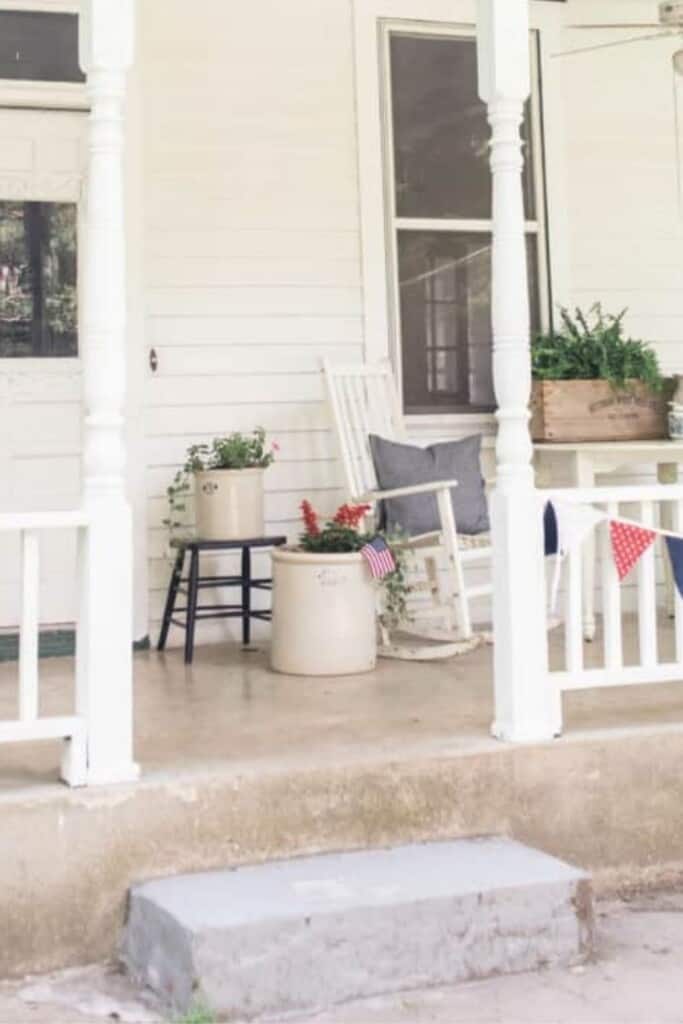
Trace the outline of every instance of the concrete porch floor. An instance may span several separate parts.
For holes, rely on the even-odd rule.
[[[270,671],[265,646],[245,651],[236,645],[198,647],[193,666],[184,666],[181,649],[135,655],[135,754],[144,775],[231,766],[235,768],[302,768],[410,756],[447,756],[501,748],[489,735],[493,718],[492,647],[487,645],[453,660],[419,663],[381,659],[375,672],[360,676],[312,678],[279,675]],[[683,687],[677,683],[575,692],[564,696],[564,738],[577,739],[602,731],[683,724]],[[58,782],[59,743],[0,746],[0,794],[40,783]],[[73,708],[73,659],[57,658],[41,660],[41,714],[69,713]],[[16,716],[17,663],[0,663],[0,720]],[[673,646],[673,629],[663,620],[659,631],[661,655],[668,656]],[[598,664],[601,656],[601,637],[599,631],[595,642],[584,646],[587,664]],[[626,634],[625,662],[634,660],[637,640],[634,628]],[[561,658],[562,629],[552,634],[551,661]]]
[[[675,684],[574,693],[565,699],[565,736],[558,741],[526,747],[501,744],[488,735],[493,712],[490,646],[450,662],[423,664],[387,661],[367,676],[323,679],[282,677],[268,671],[266,652],[218,646],[198,649],[193,667],[185,669],[180,650],[136,655],[136,755],[143,769],[140,783],[74,791],[57,783],[58,746],[52,743],[0,748],[0,915],[5,925],[5,942],[0,945],[0,976],[51,969],[106,958],[115,949],[130,883],[147,878],[307,853],[485,834],[506,834],[594,871],[602,887],[677,877],[683,857],[683,687]],[[42,711],[55,714],[70,709],[70,661],[58,659],[41,662]],[[0,665],[0,718],[15,714],[16,664]],[[591,659],[599,656],[599,643],[587,649]]]

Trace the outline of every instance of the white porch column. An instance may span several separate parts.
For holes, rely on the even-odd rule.
[[[477,0],[479,71],[479,92],[487,106],[491,130],[491,162],[493,181],[493,245],[492,300],[494,382],[498,407],[497,483],[491,502],[494,555],[494,664],[496,719],[492,731],[501,739],[520,742],[550,739],[560,730],[559,695],[548,682],[545,628],[541,520],[534,482],[528,408],[531,384],[529,336],[530,332],[522,180],[523,159],[520,132],[525,102],[530,92],[530,69],[528,0]]]
[[[80,41],[81,65],[86,75],[91,108],[89,124],[87,201],[81,312],[85,415],[83,502],[92,519],[82,550],[82,591],[78,675],[78,701],[88,721],[88,782],[92,784],[131,780],[138,775],[132,752],[132,566],[133,558],[132,517],[125,490],[126,288],[123,155],[124,138],[123,121],[127,71],[132,62],[134,26],[133,0],[83,0]]]

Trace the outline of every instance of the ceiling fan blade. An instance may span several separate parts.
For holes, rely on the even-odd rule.
[[[597,44],[585,47],[581,47],[558,52],[551,54],[552,58],[562,57],[597,51],[599,50],[619,47],[635,43],[673,37],[680,34],[676,31],[665,31],[653,34],[633,37],[626,39]]]
[[[677,192],[679,219],[683,222],[683,176],[682,159],[683,155],[681,143],[681,104],[679,92],[680,82],[680,77],[677,73],[676,68],[674,63],[673,76],[673,93],[674,115],[675,142],[676,158]]]
[[[587,31],[604,29],[620,30],[651,29],[662,29],[662,23],[658,21],[649,23],[623,23],[619,24],[611,23],[594,23],[568,24],[563,27],[566,29]]]

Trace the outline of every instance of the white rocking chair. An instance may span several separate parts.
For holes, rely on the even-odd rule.
[[[386,627],[381,624],[382,642],[380,654],[420,661],[448,657],[473,649],[489,635],[473,631],[470,604],[472,599],[489,596],[492,592],[491,584],[466,587],[465,568],[471,564],[491,561],[490,535],[466,536],[457,534],[450,493],[457,481],[449,480],[403,487],[388,491],[379,490],[369,444],[370,433],[389,440],[409,442],[390,364],[364,365],[336,365],[324,360],[323,370],[348,491],[352,502],[371,504],[376,523],[378,503],[387,498],[428,493],[436,494],[441,529],[437,532],[413,537],[403,542],[415,561],[422,564],[421,579],[410,589],[429,598],[419,609],[411,610],[411,626],[400,632],[407,638],[400,641],[391,637]],[[441,629],[426,624],[441,620]]]

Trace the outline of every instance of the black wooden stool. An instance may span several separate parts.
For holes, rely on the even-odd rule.
[[[279,547],[286,543],[285,536],[275,536],[242,540],[208,541],[197,540],[180,543],[169,586],[157,649],[161,652],[165,648],[171,623],[185,630],[185,664],[193,661],[195,625],[198,620],[213,619],[242,618],[242,642],[246,647],[250,642],[251,618],[269,622],[271,618],[271,610],[254,610],[251,606],[251,590],[272,590],[272,577],[253,579],[251,573],[251,548]],[[200,576],[200,554],[205,551],[214,553],[241,549],[241,573],[237,576]],[[198,599],[200,588],[241,587],[241,604],[198,605]],[[176,600],[179,593],[186,595],[186,607],[175,608]],[[189,577],[182,577],[186,554],[190,554]],[[180,620],[173,615],[183,613],[186,619]]]

